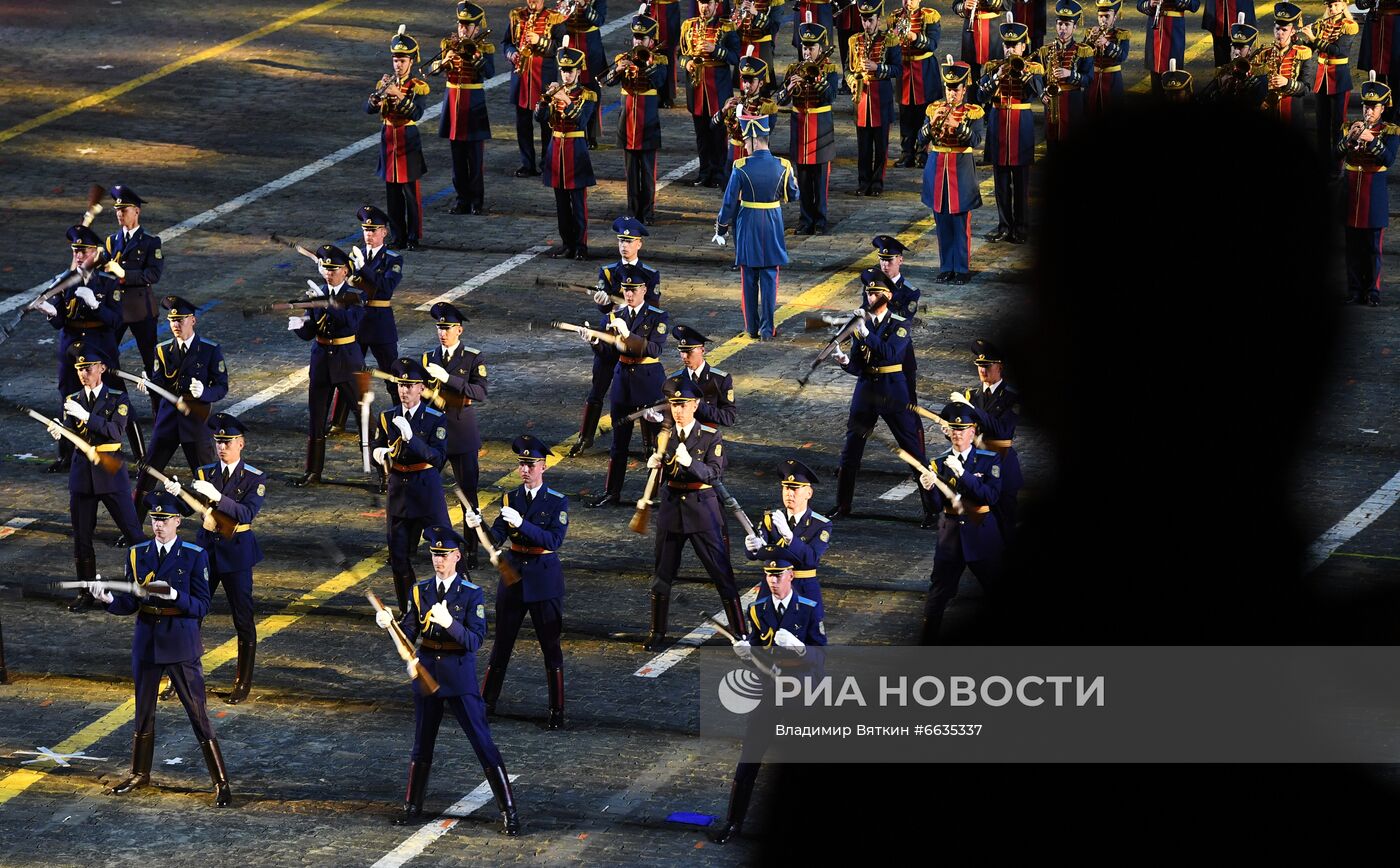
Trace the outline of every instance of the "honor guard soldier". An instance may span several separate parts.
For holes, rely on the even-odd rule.
[[[807,22],[798,28],[802,43],[801,60],[789,66],[782,86],[774,97],[779,106],[791,104],[789,158],[796,168],[800,199],[800,218],[795,232],[802,235],[825,234],[828,226],[827,201],[831,162],[836,157],[836,142],[831,108],[838,87],[839,73],[831,63],[820,60],[830,40],[821,25]]]
[[[886,22],[886,29],[892,42],[900,49],[900,77],[894,97],[899,105],[900,143],[901,156],[893,165],[908,168],[923,167],[927,154],[916,150],[916,140],[929,104],[944,98],[944,88],[939,71],[936,51],[941,31],[940,14],[937,10],[920,7],[922,0],[903,0],[903,5],[890,15]]]
[[[999,499],[993,507],[1003,538],[1009,543],[1015,531],[1018,493],[1024,483],[1018,455],[1013,444],[1020,411],[1020,395],[1003,378],[1004,362],[1002,352],[988,340],[978,339],[972,345],[979,378],[978,386],[962,391],[954,391],[950,396],[950,401],[971,406],[975,412],[978,430],[977,447],[998,453],[1001,467],[1001,489]]]
[[[116,279],[121,292],[122,323],[117,327],[114,340],[119,346],[129,328],[135,341],[142,361],[142,370],[151,371],[155,359],[157,302],[150,288],[161,280],[164,265],[160,237],[145,233],[140,224],[141,208],[146,202],[128,186],[119,184],[110,188],[119,229],[105,239],[105,247],[108,256],[119,264],[125,274]],[[141,450],[135,450],[134,455],[139,461],[143,456]],[[139,426],[132,425],[131,430],[139,433]],[[152,411],[156,411],[154,395]]]
[[[554,454],[543,442],[529,434],[514,438],[511,447],[517,459],[521,485],[504,496],[500,514],[489,531],[495,543],[509,542],[509,561],[519,569],[519,582],[499,582],[496,597],[496,629],[490,658],[480,691],[488,713],[494,713],[518,633],[527,612],[535,629],[546,669],[548,696],[547,729],[556,730],[563,726],[564,696],[563,652],[561,648],[564,578],[558,553],[568,529],[568,498],[543,484],[549,456]],[[468,513],[468,526],[473,529],[481,525],[480,513]]]
[[[835,507],[829,511],[833,517],[850,516],[856,478],[868,438],[878,420],[883,418],[900,447],[921,460],[925,454],[921,422],[910,407],[910,392],[903,365],[911,342],[908,320],[887,308],[893,293],[883,282],[873,282],[865,286],[865,304],[855,312],[864,315],[854,333],[849,355],[838,348],[831,356],[845,371],[858,377],[850,405],[845,441],[841,454]],[[925,495],[923,499],[924,528],[933,527],[933,501]]]
[[[442,39],[442,67],[446,69],[447,78],[438,135],[449,140],[453,184],[457,199],[449,214],[481,214],[484,206],[484,142],[492,137],[483,83],[495,75],[495,45],[489,41],[484,9],[475,3],[462,0],[456,7],[456,34]]]
[[[1202,28],[1211,34],[1214,53],[1214,64],[1217,68],[1227,63],[1232,59],[1230,51],[1233,43],[1230,32],[1233,25],[1240,24],[1256,25],[1256,15],[1253,0],[1202,0]]]
[[[128,549],[125,580],[141,587],[140,592],[111,594],[98,582],[91,582],[90,591],[113,615],[137,615],[131,657],[135,696],[132,772],[128,778],[106,791],[110,794],[122,794],[149,785],[154,751],[157,687],[163,673],[168,675],[194,730],[215,790],[215,807],[230,806],[231,794],[225,763],[206,709],[201,622],[208,613],[210,600],[208,555],[202,547],[178,539],[177,532],[183,512],[180,499],[163,491],[149,493],[146,504],[155,539],[142,541]]]
[[[878,268],[867,270],[875,273],[868,276],[862,274],[862,291],[865,285],[878,280],[877,275],[882,274],[893,286],[892,295],[888,302],[889,310],[911,320],[917,316],[921,290],[908,283],[901,270],[908,248],[892,235],[877,235],[872,238],[872,246],[878,257]],[[865,309],[870,309],[862,293],[861,306]]]
[[[825,45],[831,47],[835,52],[836,46],[834,13],[831,0],[797,0],[794,4],[794,30],[790,45],[800,50],[805,42],[802,38],[801,28],[804,23],[813,23],[822,27]]]
[[[712,122],[723,126],[727,134],[728,143],[724,176],[726,186],[732,173],[734,161],[747,156],[739,121],[740,116],[767,116],[770,130],[779,108],[771,95],[772,87],[767,83],[770,76],[769,66],[758,57],[750,55],[739,59],[739,91],[729,98],[721,111],[712,118]]]
[[[100,350],[103,356],[116,362],[118,351],[115,335],[122,322],[121,290],[102,262],[102,243],[95,233],[85,225],[74,225],[66,231],[72,254],[70,269],[56,276],[50,286],[76,278],[75,282],[54,300],[41,302],[37,307],[59,333],[57,347],[59,399],[63,400],[79,388],[79,378],[74,369],[71,348],[80,343],[89,350]],[[59,442],[59,459],[47,467],[48,473],[69,472],[73,451],[70,442],[62,438]]]
[[[643,224],[655,221],[656,154],[661,145],[661,130],[658,107],[658,91],[664,84],[666,72],[665,55],[656,50],[657,21],[644,15],[638,15],[631,20],[632,50],[618,55],[601,83],[607,86],[621,83],[624,103],[619,113],[618,146],[624,150],[625,175],[629,211]]]
[[[588,148],[584,140],[586,127],[598,109],[597,97],[593,90],[578,83],[585,57],[584,52],[565,45],[555,55],[561,81],[551,86],[542,97],[536,112],[536,118],[551,128],[551,139],[546,152],[542,179],[545,186],[553,188],[562,248],[551,255],[558,257],[587,260],[587,189],[596,184]]]
[[[307,456],[304,475],[289,482],[297,488],[320,482],[324,463],[328,411],[333,391],[339,390],[347,405],[358,401],[360,397],[355,375],[364,368],[364,357],[357,340],[357,334],[365,313],[360,294],[346,282],[351,259],[335,245],[322,245],[316,253],[323,284],[307,291],[308,298],[328,300],[328,305],[288,319],[288,329],[304,340],[312,342],[309,370],[308,401],[309,412]]]
[[[888,34],[880,30],[880,0],[858,0],[862,31],[850,37],[848,47],[847,80],[853,97],[858,151],[858,181],[855,195],[879,196],[883,193],[890,127],[894,117],[894,88],[892,82],[900,78],[900,51]]]
[[[600,313],[608,316],[614,309],[613,297],[622,296],[624,284],[639,285],[643,288],[643,303],[650,306],[658,305],[660,297],[660,276],[657,270],[641,262],[639,256],[643,237],[650,235],[644,225],[634,217],[618,217],[611,225],[617,239],[619,259],[612,264],[600,267],[593,299]],[[592,343],[593,355],[590,390],[586,398],[578,440],[569,452],[569,457],[575,457],[592,446],[601,413],[602,403],[612,383],[619,356],[618,351],[611,345]]]
[[[105,507],[125,540],[131,543],[144,539],[133,503],[131,489],[121,448],[131,416],[130,403],[125,393],[106,387],[103,380],[111,358],[103,349],[78,343],[72,346],[71,356],[80,387],[66,398],[61,419],[63,426],[75,432],[96,449],[100,458],[114,458],[114,466],[94,465],[83,451],[76,451],[69,472],[70,509],[77,581],[90,581],[96,578],[96,558],[93,543],[99,501]],[[81,611],[91,604],[93,597],[86,591],[82,591],[70,605],[70,611]],[[50,435],[57,441],[60,436],[57,426],[50,426]]]
[[[1029,46],[1027,27],[1020,23],[1008,22],[1000,25],[1006,58],[986,65],[979,89],[987,116],[987,149],[991,158],[998,223],[995,229],[984,236],[990,242],[1025,243],[1028,229],[1028,195],[1029,173],[1035,150],[1035,138],[1033,105],[1039,100],[1044,88],[1044,70],[1040,63],[1027,57]]]
[[[502,831],[511,837],[520,835],[520,824],[509,778],[499,751],[492,738],[476,677],[475,654],[484,640],[487,630],[483,590],[458,570],[463,540],[447,525],[429,528],[426,533],[435,575],[415,584],[400,625],[409,642],[418,642],[418,655],[408,662],[410,676],[421,666],[439,683],[439,690],[429,694],[416,677],[413,682],[415,729],[407,790],[401,813],[392,820],[395,825],[413,824],[422,817],[422,806],[444,709],[451,710],[471,743],[502,816]],[[386,630],[393,617],[383,608],[376,613],[376,625]]]
[[[802,594],[795,585],[793,562],[778,553],[763,562],[766,590],[748,609],[744,629],[735,633],[743,637],[734,642],[734,650],[741,660],[751,660],[755,655],[753,648],[766,649],[765,657],[775,658],[783,673],[819,674],[822,666],[822,653],[811,650],[827,644],[820,603]],[[724,844],[741,834],[762,758],[774,734],[770,711],[774,701],[772,680],[766,678],[762,705],[746,717],[746,731],[739,762],[733,779],[726,821],[711,837],[715,843]]]
[[[1101,115],[1121,100],[1124,92],[1122,64],[1130,56],[1130,31],[1118,26],[1122,0],[1096,0],[1098,24],[1089,30],[1085,38],[1085,43],[1093,52],[1094,75],[1086,92],[1086,112],[1091,115]]]
[[[150,451],[144,464],[164,472],[177,448],[181,449],[191,472],[215,461],[215,443],[207,423],[209,406],[226,397],[228,389],[228,376],[221,346],[196,334],[197,309],[193,303],[173,294],[161,300],[174,337],[158,345],[149,377],[153,384],[177,396],[188,406],[183,409],[158,396]],[[156,487],[155,477],[143,472],[137,482],[138,520],[144,519],[143,509],[145,494]],[[147,391],[143,383],[136,386],[139,391]],[[203,413],[192,412],[197,406]]]
[[[664,647],[671,589],[678,576],[681,555],[687,540],[719,592],[732,633],[738,634],[743,628],[743,615],[729,553],[720,499],[712,484],[721,478],[726,464],[722,436],[717,428],[698,422],[695,415],[702,395],[699,385],[688,377],[668,380],[664,389],[674,424],[665,452],[652,453],[647,462],[648,469],[660,467],[661,498],[656,525],[656,563],[650,598],[651,608],[650,631],[643,648],[654,652]]]
[[[1162,93],[1162,75],[1170,69],[1172,60],[1176,61],[1177,68],[1184,70],[1186,22],[1184,15],[1200,10],[1201,0],[1137,0],[1137,10],[1148,18],[1147,31],[1145,37],[1145,66],[1151,77],[1153,95],[1161,97]]]
[[[1055,39],[1041,47],[1038,58],[1043,70],[1045,85],[1041,99],[1045,107],[1045,130],[1047,149],[1053,149],[1068,136],[1071,128],[1079,123],[1085,112],[1085,95],[1092,85],[1094,74],[1094,47],[1075,41],[1074,34],[1082,18],[1082,5],[1074,0],[1058,0],[1055,7]]]
[[[934,565],[931,576],[931,586],[925,607],[924,644],[935,644],[944,611],[957,592],[960,577],[965,567],[970,568],[989,595],[997,590],[1003,547],[1003,538],[992,510],[999,500],[1001,485],[1001,463],[996,452],[973,448],[977,414],[970,405],[956,403],[946,406],[940,414],[947,424],[951,450],[934,460],[920,478],[921,488],[930,494],[939,513]],[[953,493],[949,498],[944,489]]]
[[[1258,30],[1248,23],[1237,23],[1230,27],[1231,48],[1229,62],[1216,68],[1212,81],[1207,84],[1201,95],[1201,100],[1206,103],[1227,105],[1247,111],[1257,111],[1264,101],[1267,91],[1267,82],[1264,76],[1251,74],[1251,56],[1257,40]]]
[[[1302,20],[1302,12],[1299,6],[1286,0],[1274,5],[1274,42],[1254,54],[1253,65],[1267,71],[1264,75],[1268,88],[1263,107],[1281,122],[1300,131],[1304,122],[1303,100],[1309,91],[1309,72],[1313,57],[1311,49],[1295,40]]]
[[[1367,12],[1364,30],[1361,37],[1358,62],[1358,68],[1377,72],[1377,79],[1389,84],[1391,73],[1400,73],[1400,0],[1357,0],[1357,7]]]
[[[647,7],[647,15],[657,21],[658,25],[655,41],[655,49],[666,56],[666,77],[659,95],[659,108],[664,109],[674,108],[676,89],[677,61],[679,38],[682,17],[677,0],[649,0],[643,4]]]
[[[422,196],[419,180],[427,171],[416,122],[423,116],[429,91],[428,83],[411,75],[414,63],[420,60],[419,42],[405,33],[402,24],[390,44],[394,72],[384,77],[366,102],[366,112],[379,115],[382,122],[377,172],[386,185],[386,199],[392,236],[389,245],[392,249],[418,250],[423,230]]]
[[[1168,71],[1163,74],[1161,82],[1161,91],[1164,102],[1171,104],[1181,104],[1190,103],[1194,98],[1191,74],[1187,71],[1177,69],[1174,60]]]
[[[1376,306],[1380,303],[1382,260],[1382,237],[1389,220],[1388,169],[1394,165],[1400,144],[1400,127],[1386,121],[1385,115],[1392,106],[1392,91],[1390,86],[1372,79],[1361,86],[1363,119],[1342,129],[1335,151],[1343,159],[1346,210],[1345,245],[1348,301]]]
[[[737,408],[734,401],[734,392],[732,376],[726,372],[712,367],[705,360],[706,344],[710,339],[689,326],[678,324],[673,330],[683,367],[669,376],[673,379],[689,378],[699,386],[702,396],[696,411],[696,418],[702,422],[715,426],[732,426],[737,420]]]
[[[190,488],[235,522],[233,538],[225,540],[217,531],[203,526],[196,539],[209,555],[209,589],[211,596],[222,584],[227,598],[237,639],[237,672],[231,691],[223,695],[228,704],[238,704],[247,698],[252,685],[255,661],[256,637],[252,595],[253,567],[264,558],[251,525],[263,506],[267,477],[262,471],[243,461],[246,427],[229,413],[216,413],[207,420],[218,451],[218,461],[200,467]],[[178,496],[181,484],[173,481],[164,486],[167,493]]]
[[[739,61],[739,37],[732,21],[719,18],[720,0],[703,0],[699,4],[699,15],[684,22],[681,27],[679,52],[684,61],[687,78],[687,109],[692,118],[699,161],[699,172],[688,183],[692,186],[721,187],[726,164],[724,157],[725,131],[712,123],[712,117],[721,109],[733,94],[732,67]]]
[[[437,329],[438,347],[422,355],[421,364],[430,379],[432,389],[442,401],[442,423],[447,429],[446,458],[452,470],[456,484],[462,488],[473,508],[477,507],[479,480],[479,453],[483,443],[477,427],[475,403],[486,400],[488,392],[487,370],[481,350],[461,344],[465,316],[449,302],[437,302],[429,311]],[[465,565],[468,570],[477,568],[477,543],[475,534],[465,534]]]
[[[775,53],[774,37],[781,29],[781,18],[776,11],[786,0],[732,0],[733,16],[739,36],[739,51],[741,56],[755,57],[763,62],[765,69],[766,83],[772,84]]]
[[[1337,129],[1346,123],[1346,108],[1353,85],[1349,64],[1349,55],[1359,27],[1347,10],[1348,0],[1327,0],[1324,7],[1326,14],[1316,21],[1299,29],[1297,41],[1311,50],[1316,62],[1316,69],[1312,89],[1316,95],[1316,126],[1319,153],[1329,156],[1330,175],[1334,178],[1340,174],[1340,163],[1331,157]]]
[[[817,572],[822,558],[830,544],[832,521],[809,508],[819,476],[809,467],[796,459],[787,459],[781,467],[781,491],[783,507],[765,513],[756,534],[745,538],[747,559],[784,560],[792,565],[794,586],[798,593],[814,601],[818,620],[822,619],[823,605]]]
[[[952,12],[964,20],[961,36],[962,59],[970,68],[970,80],[973,86],[980,80],[982,67],[986,62],[1003,58],[1003,46],[998,27],[1005,5],[1005,0],[955,0],[952,5]]]
[[[621,336],[627,344],[626,351],[618,354],[610,395],[610,415],[613,427],[613,437],[603,493],[587,504],[591,507],[619,505],[634,425],[626,416],[644,408],[654,408],[663,401],[662,386],[665,376],[659,359],[666,341],[669,324],[668,313],[644,301],[650,290],[646,274],[631,268],[631,275],[624,278],[620,286],[625,301],[609,310],[607,329]],[[650,454],[663,420],[660,410],[652,409],[640,418],[644,448]]]
[[[713,241],[723,246],[732,226],[734,231],[735,262],[741,269],[741,297],[746,334],[751,339],[772,339],[775,335],[776,291],[780,266],[788,264],[781,204],[798,197],[800,192],[792,164],[787,159],[773,156],[768,146],[769,116],[741,117],[739,121],[748,156],[735,161],[716,223]]]
[[[972,67],[962,62],[952,62],[949,55],[949,62],[942,68],[947,99],[928,106],[926,123],[920,134],[920,141],[932,155],[925,166],[921,201],[935,213],[941,272],[936,279],[940,283],[966,284],[970,279],[971,211],[982,206],[982,201],[975,171],[976,151],[982,144],[984,133],[984,112],[981,106],[967,101]]]
[[[372,353],[377,368],[386,374],[398,355],[398,335],[391,297],[403,278],[403,257],[385,245],[388,217],[384,212],[373,206],[365,205],[356,214],[363,237],[363,248],[354,245],[349,253],[350,267],[348,283],[362,294],[364,302],[364,314],[356,335],[359,348],[366,358]],[[337,412],[334,426],[344,429],[345,413]],[[390,404],[397,397],[389,390]],[[348,409],[348,402],[338,405]]]
[[[1025,24],[1028,29],[1029,55],[1034,55],[1044,43],[1047,32],[1047,0],[1011,0],[1006,7],[1011,18],[1009,20]]]
[[[595,106],[601,105],[601,93],[599,79],[608,67],[599,25],[606,21],[606,0],[576,0],[560,7],[572,10],[564,25],[569,37],[568,45],[583,52],[584,58],[580,70],[579,83],[593,94]],[[583,127],[586,133],[587,149],[596,149],[601,133],[601,115],[596,111]]]
[[[517,143],[522,165],[514,173],[515,177],[539,176],[533,139],[533,128],[536,121],[536,109],[545,90],[559,75],[554,55],[565,34],[565,16],[552,9],[545,9],[544,0],[526,0],[526,4],[510,10],[510,30],[503,42],[506,57],[512,63],[511,100],[515,107]],[[547,122],[540,120],[539,125],[541,139],[540,154],[546,154],[549,138]]]
[[[387,541],[400,612],[407,611],[406,598],[416,579],[412,560],[425,528],[450,525],[439,472],[446,459],[447,433],[443,414],[421,401],[428,374],[417,360],[402,357],[391,367],[398,387],[400,404],[380,414],[372,438],[372,456],[375,463],[386,467],[388,503],[386,509]]]

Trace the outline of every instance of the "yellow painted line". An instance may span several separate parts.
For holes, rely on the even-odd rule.
[[[218,56],[252,41],[284,29],[344,4],[349,0],[326,0],[318,5],[307,8],[253,31],[163,66],[149,73],[80,99],[4,130],[0,132],[0,144],[46,124],[119,97],[137,88],[195,64]]]
[[[1333,552],[1331,556],[1338,557],[1350,557],[1368,559],[1372,559],[1395,560],[1400,561],[1400,557],[1395,556],[1347,552]]]

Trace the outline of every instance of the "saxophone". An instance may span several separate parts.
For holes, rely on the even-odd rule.
[[[706,20],[698,35],[695,27],[687,31],[688,45],[685,52],[688,56],[685,62],[685,67],[691,86],[695,87],[700,78],[702,63],[700,56],[700,47],[706,42],[718,42],[719,19]]]
[[[851,87],[853,103],[859,103],[865,87],[869,84],[870,76],[863,68],[864,61],[879,63],[879,59],[884,56],[884,42],[887,34],[883,31],[878,31],[873,37],[867,36],[867,50],[862,58],[862,68],[853,74],[855,84]]]

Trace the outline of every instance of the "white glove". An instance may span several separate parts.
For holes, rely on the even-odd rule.
[[[591,336],[581,331],[579,334],[580,339],[587,343],[595,345],[599,343],[598,339]],[[584,328],[591,328],[589,321],[585,320],[583,324]]]
[[[325,296],[325,292],[322,286],[315,281],[308,279],[307,284],[309,288],[305,294],[305,298],[315,299]]]
[[[858,316],[864,319],[867,314],[866,310],[862,307],[858,306],[852,310],[853,316]]]
[[[725,237],[715,233],[712,238],[712,242],[721,247],[726,246],[727,242]]]
[[[289,316],[288,321],[287,330],[291,331],[295,331],[303,327],[307,323],[307,318],[302,316]]]
[[[598,305],[604,305],[610,302],[610,296],[606,291],[599,289],[594,292],[593,297],[594,303]]]
[[[450,375],[448,371],[440,365],[434,362],[430,362],[426,367],[427,372],[436,380],[440,382],[446,382]]]
[[[205,390],[205,387],[202,381],[196,380],[191,380],[189,387],[189,391],[192,397],[199,398]]]
[[[153,593],[149,595],[151,598],[169,601],[173,601],[178,597],[178,593],[177,589],[171,586],[166,594],[155,594]]]
[[[781,647],[800,652],[805,651],[805,644],[798,640],[796,636],[784,628],[778,630],[775,634],[774,639],[775,643]]]
[[[764,545],[763,539],[759,536],[755,535],[747,535],[745,539],[745,546],[748,551],[752,553],[757,553]]]
[[[868,323],[865,319],[861,319],[856,325],[854,333],[858,338],[863,339],[869,336],[870,330]]]
[[[687,448],[683,442],[677,445],[674,455],[676,462],[683,466],[688,467],[692,464],[692,458]]]
[[[918,480],[921,487],[925,490],[932,490],[934,486],[936,475],[930,470],[925,470],[920,475]]]
[[[52,439],[56,441],[62,439],[62,435],[60,426],[51,424],[47,426],[47,430]]]
[[[143,378],[134,384],[137,391],[144,395],[150,394],[147,385],[148,381],[143,373]]]
[[[373,460],[378,464],[382,464],[391,450],[387,447],[380,446],[374,449],[372,453]]]
[[[417,657],[412,657],[406,664],[406,669],[407,673],[410,678],[416,677],[419,661]]]
[[[963,465],[959,457],[955,454],[951,454],[944,461],[945,467],[957,477],[963,475],[964,469]]]
[[[358,247],[352,247],[349,258],[353,270],[357,271],[363,268],[366,262],[364,252]]]
[[[850,357],[843,351],[838,348],[831,353],[831,358],[839,364],[843,366],[849,363]]]
[[[381,629],[388,629],[393,620],[392,616],[389,611],[385,609],[381,609],[376,612],[375,621],[377,627]]]
[[[167,482],[163,483],[164,490],[169,494],[173,496],[179,496],[183,488],[176,478],[172,477]]]
[[[956,391],[950,392],[949,401],[955,403],[959,403],[971,406],[971,403],[962,391]]]
[[[222,497],[222,493],[211,483],[205,480],[196,480],[191,483],[191,487],[195,492],[209,500],[217,503]]]
[[[664,416],[659,408],[650,408],[643,414],[642,418],[653,423],[660,423],[664,421]]]
[[[52,317],[57,315],[57,309],[49,301],[43,301],[37,305],[36,309],[43,313],[47,317]]]
[[[454,620],[450,614],[444,601],[438,601],[429,611],[428,619],[430,623],[436,624],[444,629],[448,629],[453,625]]]
[[[630,329],[624,320],[619,318],[615,318],[610,322],[608,327],[620,336],[624,338],[630,337]]]
[[[98,309],[99,304],[91,288],[83,286],[77,289],[73,295],[82,300],[90,309]]]
[[[412,439],[413,433],[411,425],[408,419],[402,416],[398,416],[393,419],[393,423],[400,433],[401,437],[404,441],[408,441]]]
[[[792,529],[788,522],[785,514],[779,510],[773,510],[771,514],[772,523],[774,527],[783,538],[791,539],[794,535]]]
[[[518,527],[523,523],[523,518],[519,512],[510,506],[502,506],[500,510],[500,516],[505,520],[507,524],[513,527]]]
[[[97,600],[105,604],[110,604],[114,598],[111,592],[104,587],[99,581],[85,582],[86,590]]]
[[[742,659],[750,659],[752,656],[751,645],[745,638],[732,643],[733,651]]]
[[[75,400],[71,398],[64,403],[64,410],[67,415],[86,423],[90,418],[90,413]]]
[[[474,529],[480,527],[483,522],[481,514],[470,509],[464,511],[464,521],[467,526]]]
[[[661,460],[659,453],[654,453],[649,456],[646,465],[648,469],[654,469],[660,466]]]

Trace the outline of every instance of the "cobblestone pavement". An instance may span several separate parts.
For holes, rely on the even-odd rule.
[[[254,701],[234,707],[211,697],[210,708],[231,771],[236,811],[214,811],[199,751],[176,703],[161,704],[153,788],[117,800],[100,791],[127,768],[130,728],[129,621],[95,613],[69,615],[42,585],[71,575],[64,479],[39,472],[52,456],[42,429],[6,408],[0,418],[0,612],[11,683],[0,692],[0,830],[7,830],[5,864],[372,864],[414,833],[386,823],[401,794],[413,720],[399,664],[373,623],[363,592],[393,593],[384,550],[384,505],[361,472],[354,438],[333,439],[326,465],[331,484],[299,491],[282,483],[300,470],[304,446],[306,344],[285,332],[280,317],[241,317],[240,309],[296,295],[313,271],[271,234],[313,245],[357,239],[356,207],[384,200],[374,169],[377,129],[362,100],[387,65],[386,43],[400,21],[427,46],[448,29],[450,5],[350,1],[219,4],[85,1],[20,7],[0,27],[5,44],[28,46],[0,59],[0,185],[11,241],[0,269],[0,299],[17,297],[67,264],[62,229],[76,220],[89,182],[128,183],[149,200],[142,223],[167,238],[164,289],[203,304],[198,331],[224,345],[233,386],[225,403],[251,425],[247,458],[273,478],[257,532],[268,557],[255,572],[260,641]],[[489,807],[471,812],[418,857],[427,863],[736,864],[760,858],[755,839],[717,848],[695,827],[666,822],[672,811],[724,814],[735,746],[699,738],[694,667],[684,662],[657,679],[638,678],[652,542],[627,531],[628,510],[582,510],[579,499],[602,488],[608,433],[588,453],[553,466],[547,483],[571,498],[565,633],[569,729],[544,731],[545,689],[534,636],[523,631],[493,730],[516,782],[526,837],[497,836]],[[924,403],[937,408],[950,389],[976,382],[967,346],[1016,320],[1033,277],[1028,248],[981,242],[995,221],[988,171],[979,170],[988,204],[973,217],[975,281],[963,287],[933,285],[937,250],[914,170],[892,169],[882,199],[855,198],[850,106],[841,96],[836,109],[843,142],[831,176],[831,235],[789,239],[793,263],[781,273],[779,339],[761,344],[744,340],[730,251],[708,245],[718,192],[671,182],[662,192],[644,259],[661,269],[670,319],[715,337],[712,361],[734,374],[739,406],[727,482],[751,515],[777,504],[776,464],[795,454],[833,480],[853,380],[827,366],[802,389],[796,381],[828,336],[802,329],[807,312],[855,305],[854,274],[871,263],[869,236],[894,231],[913,248],[905,268],[926,304],[914,331]],[[491,500],[515,484],[509,440],[526,430],[555,445],[574,436],[589,373],[587,348],[548,324],[592,315],[588,298],[558,282],[592,282],[594,267],[547,257],[557,237],[550,192],[534,179],[517,179],[513,115],[504,83],[487,91],[495,138],[487,146],[486,216],[452,217],[449,156],[433,122],[424,122],[426,226],[423,251],[409,254],[397,306],[401,352],[419,352],[434,340],[425,305],[447,293],[470,315],[466,341],[484,352],[492,396],[481,408],[483,493]],[[839,522],[822,573],[831,642],[901,644],[916,642],[933,548],[899,462],[872,441],[858,486],[854,517]],[[1397,474],[1395,305],[1346,311],[1343,358],[1327,382],[1328,422],[1312,424],[1311,452],[1296,476],[1299,522],[1312,540],[1334,528]],[[1394,584],[1400,514],[1389,509],[1342,542],[1312,574],[1318,585],[1346,596]],[[9,403],[54,406],[54,332],[29,317],[0,346],[0,395]],[[611,261],[610,220],[626,207],[619,152],[612,146],[617,92],[609,90],[590,206],[593,259]],[[426,807],[442,811],[482,783],[464,738],[448,731],[441,741]],[[233,633],[224,601],[204,622],[205,672],[214,690],[232,681]],[[695,149],[685,112],[664,111],[659,176],[681,179]],[[688,557],[682,599],[671,608],[676,636],[718,600]],[[1017,436],[1031,501],[1053,475],[1033,416]],[[99,757],[60,768],[15,752],[42,746]],[[969,575],[947,621],[977,610],[980,591]],[[506,3],[484,3],[497,40],[506,31]],[[1190,67],[1205,80],[1210,45],[1192,41]],[[99,548],[100,571],[119,574],[122,552]],[[80,110],[45,115],[91,93],[105,97]],[[635,452],[624,497],[641,493]],[[824,484],[812,505],[825,511],[835,486]],[[610,28],[607,47],[619,51],[627,31]],[[103,519],[98,542],[113,543],[117,531]],[[762,807],[771,786],[765,771],[756,798]],[[610,10],[612,24],[633,14],[626,6]],[[479,573],[491,602],[496,581]],[[786,151],[785,120],[773,141]],[[779,58],[792,56],[784,28]]]

